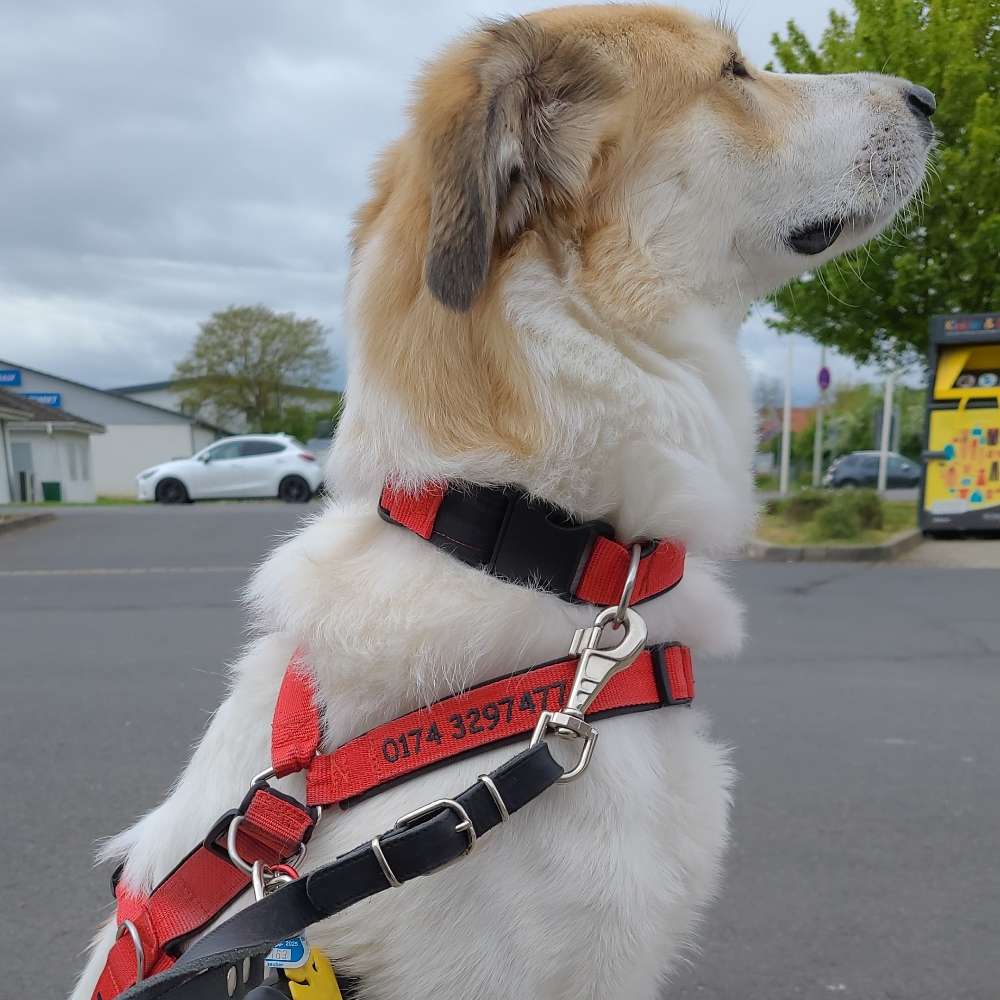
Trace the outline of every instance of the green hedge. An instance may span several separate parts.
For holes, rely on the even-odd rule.
[[[852,539],[860,536],[863,531],[881,529],[884,521],[882,500],[874,490],[846,490],[831,496],[827,503],[819,508],[811,522],[810,539],[815,541]]]
[[[826,490],[803,490],[787,498],[766,502],[765,513],[780,516],[790,523],[809,525],[808,536],[813,541],[857,539],[863,531],[882,529],[884,522],[883,502],[876,491],[869,489],[853,490],[849,489],[837,492]]]

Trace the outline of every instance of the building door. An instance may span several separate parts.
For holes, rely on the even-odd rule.
[[[12,475],[15,502],[32,502],[36,499],[35,490],[32,449],[30,442],[11,442]]]

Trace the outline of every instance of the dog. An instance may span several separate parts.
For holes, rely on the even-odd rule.
[[[739,550],[753,528],[754,414],[736,334],[751,301],[880,233],[920,190],[932,140],[933,95],[905,80],[874,74],[783,76],[750,65],[728,27],[671,7],[602,5],[561,8],[480,26],[430,65],[418,85],[407,132],[378,161],[373,195],[357,216],[347,306],[353,339],[346,407],[328,463],[334,495],[306,528],[278,548],[254,575],[248,596],[259,634],[232,669],[231,689],[168,799],[102,848],[102,859],[124,860],[124,885],[145,892],[163,878],[269,761],[269,721],[285,666],[297,648],[304,648],[323,712],[325,749],[447,694],[565,653],[573,629],[592,623],[594,610],[478,571],[378,517],[378,497],[385,482],[516,484],[583,519],[606,518],[623,539],[677,538],[689,549],[684,581],[640,609],[653,639],[687,642],[699,656],[735,655],[742,640],[741,610],[718,563]],[[654,1000],[692,941],[700,917],[719,887],[735,771],[698,708],[610,718],[586,776],[545,795],[459,864],[353,907],[307,932],[343,974],[358,977],[369,1000],[418,997]],[[455,762],[323,819],[310,845],[306,872],[370,838],[419,805],[457,792],[515,752],[507,747]],[[103,927],[73,999],[88,1000],[116,927]],[[293,775],[278,786],[301,797],[303,781]]]

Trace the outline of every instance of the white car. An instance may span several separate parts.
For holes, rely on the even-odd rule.
[[[144,470],[137,476],[138,498],[163,503],[183,503],[204,499],[277,497],[288,502],[305,503],[314,495],[322,484],[322,469],[315,456],[297,440],[285,434],[258,434],[226,438],[216,442],[191,457],[172,460]]]

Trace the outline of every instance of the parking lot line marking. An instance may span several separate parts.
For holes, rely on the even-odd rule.
[[[16,570],[0,570],[0,577],[37,577],[60,576],[119,575],[174,574],[203,573],[247,573],[253,568],[248,566],[195,566],[191,567],[128,567],[106,568],[79,568]]]

